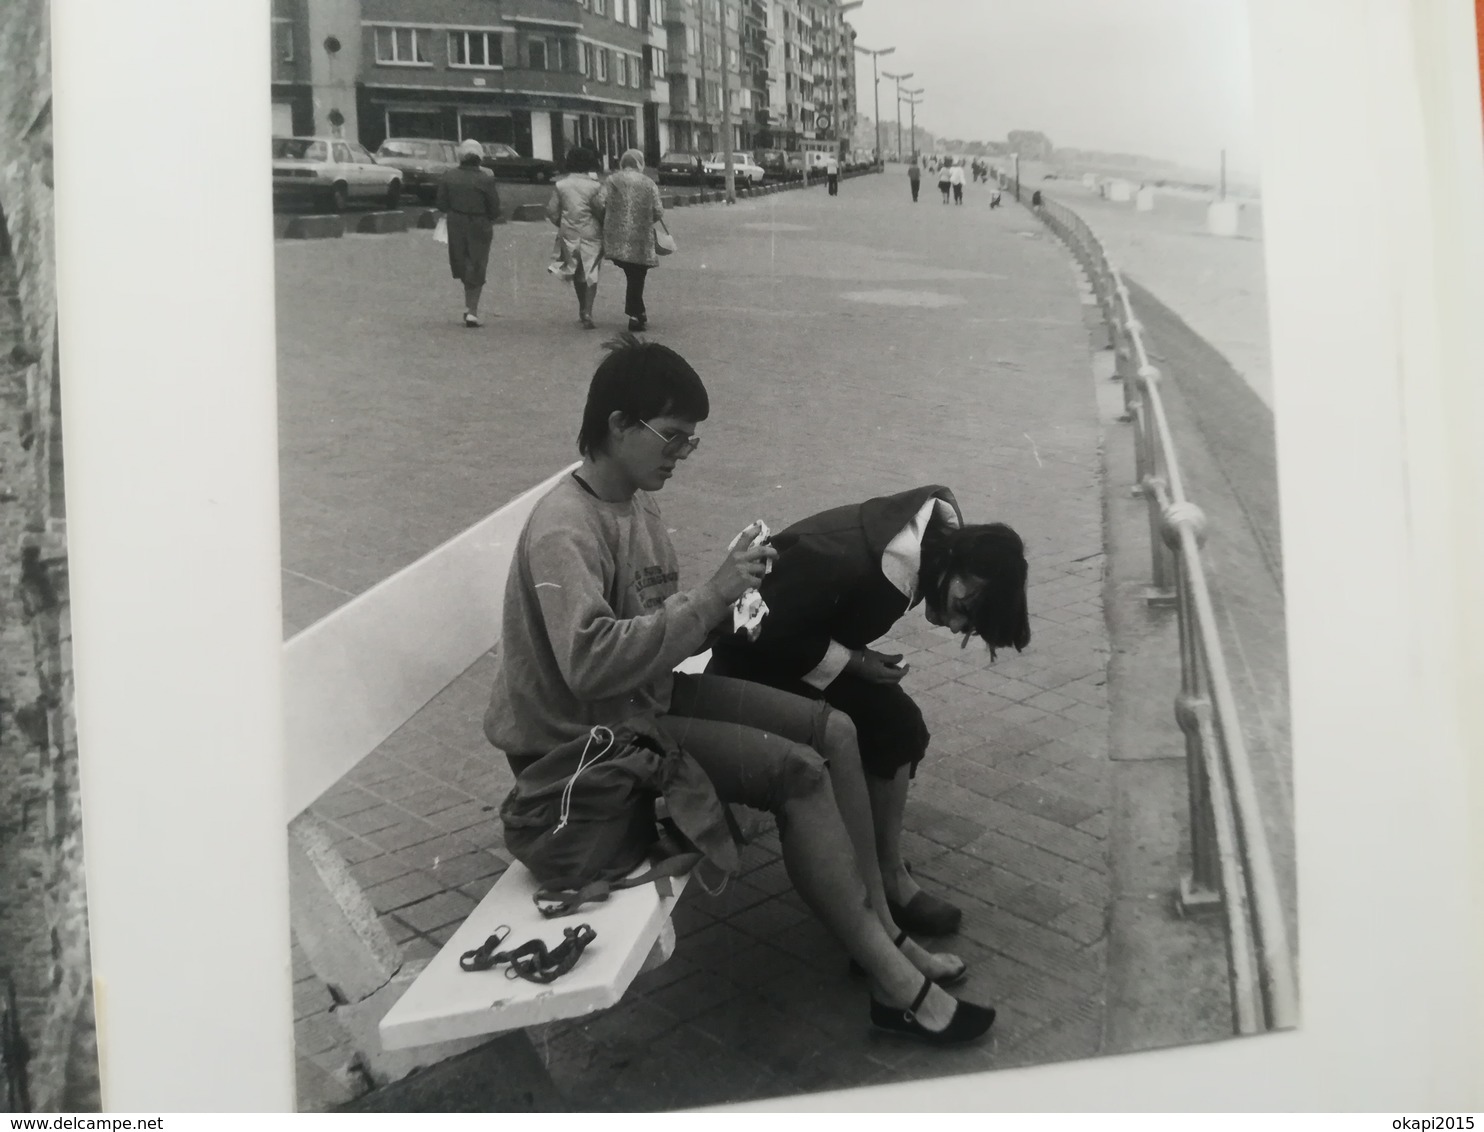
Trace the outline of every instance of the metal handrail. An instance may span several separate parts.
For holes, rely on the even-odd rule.
[[[1181,660],[1181,688],[1174,715],[1186,739],[1191,835],[1191,872],[1181,883],[1180,903],[1186,911],[1220,907],[1224,914],[1234,1028],[1238,1034],[1295,1027],[1299,1021],[1296,967],[1262,813],[1201,554],[1206,532],[1205,512],[1189,500],[1160,387],[1162,374],[1151,362],[1125,281],[1092,228],[1075,211],[1043,195],[1034,210],[1081,262],[1112,333],[1116,378],[1123,382],[1126,420],[1134,426],[1137,487],[1148,504],[1153,583],[1149,604],[1177,609]],[[1000,173],[1001,189],[1012,189],[1012,178]]]

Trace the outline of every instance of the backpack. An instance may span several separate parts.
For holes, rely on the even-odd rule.
[[[541,884],[534,901],[545,916],[562,915],[589,901],[605,899],[610,891],[686,873],[706,862],[722,875],[722,883],[739,869],[737,828],[704,770],[649,720],[643,716],[611,728],[596,725],[585,735],[553,749],[522,770],[500,810],[507,849]],[[659,861],[638,877],[628,875],[652,857]]]

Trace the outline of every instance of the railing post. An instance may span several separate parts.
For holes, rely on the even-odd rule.
[[[1154,388],[1160,379],[1160,372],[1156,367],[1145,365],[1138,370],[1140,404],[1137,411],[1136,459],[1142,492],[1149,507],[1151,565],[1151,585],[1146,591],[1146,603],[1152,608],[1169,608],[1175,604],[1175,572],[1171,548],[1166,542],[1163,508],[1167,486],[1153,414]]]
[[[1188,575],[1189,564],[1179,552],[1182,526],[1190,526],[1199,544],[1204,541],[1206,519],[1199,507],[1187,502],[1175,502],[1163,512],[1161,538],[1174,553],[1177,577],[1176,598],[1181,674],[1181,687],[1175,706],[1176,719],[1185,737],[1189,801],[1191,849],[1191,871],[1180,882],[1179,907],[1187,914],[1219,908],[1222,902],[1220,856],[1215,833],[1213,803],[1207,770],[1206,745],[1212,737],[1211,717],[1212,707],[1201,662]]]

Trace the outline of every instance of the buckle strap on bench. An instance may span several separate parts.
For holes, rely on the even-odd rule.
[[[541,939],[532,940],[509,951],[500,951],[499,947],[510,934],[511,928],[504,924],[477,949],[464,953],[459,960],[464,971],[475,972],[488,970],[502,963],[509,963],[506,973],[507,979],[519,977],[537,983],[550,983],[571,970],[585,949],[596,937],[596,931],[586,924],[564,929],[564,940],[550,951]]]
[[[703,860],[700,852],[689,852],[672,856],[658,863],[637,877],[624,878],[616,881],[595,881],[576,889],[541,889],[533,895],[533,902],[544,917],[553,918],[571,913],[584,904],[605,901],[612,891],[636,887],[648,883],[683,875],[691,871]],[[661,894],[668,894],[661,885]]]

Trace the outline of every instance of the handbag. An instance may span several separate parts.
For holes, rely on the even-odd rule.
[[[447,245],[449,241],[447,227],[447,220],[446,216],[440,216],[433,230],[433,238],[435,242],[443,245]]]
[[[507,850],[530,871],[541,887],[534,900],[544,916],[562,915],[589,901],[606,899],[610,891],[688,872],[705,861],[727,878],[738,871],[738,830],[704,770],[646,717],[637,717],[613,728],[599,726],[541,756],[520,772],[500,811]],[[640,877],[628,877],[636,867],[657,857],[659,861]]]
[[[660,219],[655,222],[656,226],[655,233],[656,251],[659,256],[666,256],[674,253],[677,248],[675,239],[666,226],[664,220]]]

